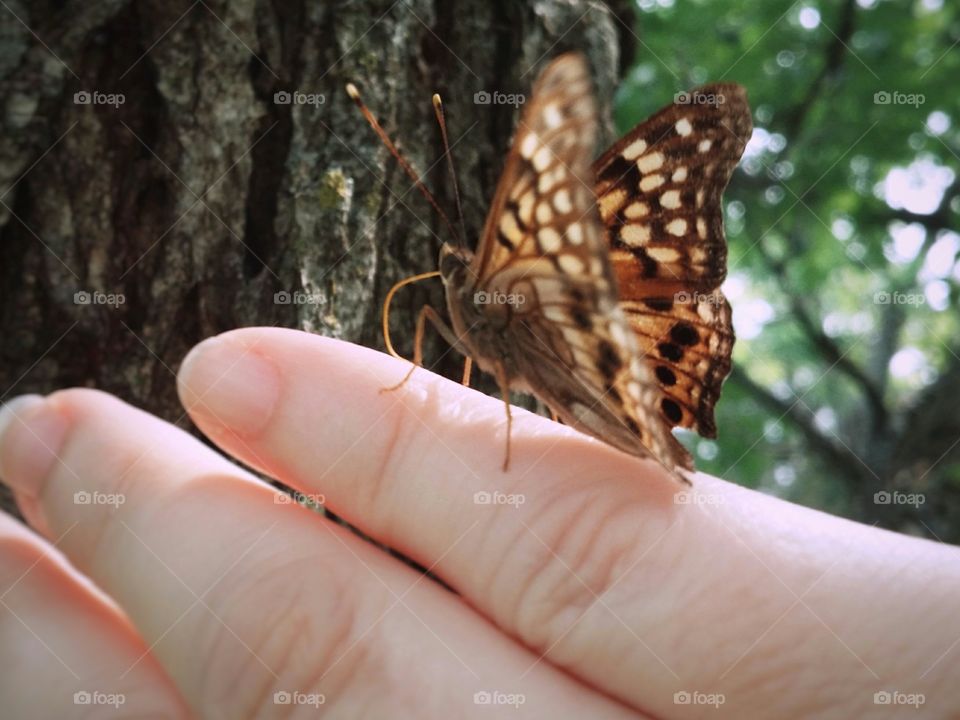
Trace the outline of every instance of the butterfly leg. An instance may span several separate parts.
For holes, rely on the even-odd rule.
[[[512,412],[511,411],[509,389],[509,379],[507,375],[506,369],[503,365],[498,363],[496,371],[497,380],[503,399],[506,411],[507,419],[507,431],[505,455],[502,469],[504,472],[508,471],[511,452]]]
[[[399,389],[409,380],[416,368],[422,366],[422,360],[423,342],[427,320],[429,320],[442,337],[453,346],[458,347],[456,337],[435,310],[430,305],[426,305],[421,308],[417,318],[414,341],[414,354],[413,365],[403,378],[396,384],[390,387],[382,388],[380,392],[389,392]]]

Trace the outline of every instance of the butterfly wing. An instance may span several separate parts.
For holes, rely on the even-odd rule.
[[[619,287],[620,306],[634,330],[647,366],[660,386],[655,403],[667,424],[691,429],[707,437],[715,437],[714,407],[729,369],[734,338],[729,303],[718,288],[726,273],[727,244],[724,236],[721,197],[753,128],[744,88],[730,84],[714,84],[691,91],[638,126],[601,156],[593,166],[601,217],[606,228],[611,260]]]
[[[690,467],[690,458],[660,417],[651,413],[657,390],[656,378],[641,360],[640,345],[617,302],[616,282],[596,205],[590,166],[596,129],[596,111],[586,62],[578,55],[564,55],[552,62],[539,77],[522,117],[472,267],[478,289],[490,296],[521,297],[504,323],[503,365],[509,370],[511,387],[532,392],[569,424],[631,454],[656,457],[669,468]]]
[[[713,84],[683,95],[692,102],[668,105],[628,133],[593,164],[601,216],[607,231],[611,260],[615,266],[622,297],[667,296],[679,291],[712,291],[725,279],[727,246],[723,230],[721,196],[752,132],[752,122],[744,88],[731,84]]]

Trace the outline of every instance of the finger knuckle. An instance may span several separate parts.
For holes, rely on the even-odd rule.
[[[209,603],[219,621],[206,623],[199,633],[199,649],[206,657],[203,666],[207,668],[199,693],[205,706],[222,706],[225,697],[230,697],[230,704],[242,717],[294,717],[336,713],[335,709],[349,694],[354,678],[368,676],[379,659],[371,649],[378,636],[359,621],[368,615],[368,602],[377,598],[375,591],[360,601],[336,568],[321,568],[319,574],[311,572],[320,582],[304,581],[302,559],[289,559],[271,568],[247,574],[238,585],[211,593]]]

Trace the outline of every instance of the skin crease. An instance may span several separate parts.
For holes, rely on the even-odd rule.
[[[455,595],[344,528],[296,505],[181,430],[98,391],[75,389],[16,402],[0,424],[0,475],[12,489],[31,528],[0,516],[0,688],[5,718],[75,716],[75,692],[122,695],[124,713],[153,712],[159,717],[283,717],[326,713],[332,717],[560,717],[757,718],[960,717],[956,669],[960,652],[960,551],[842,520],[699,474],[687,492],[650,461],[637,460],[555,423],[515,409],[511,466],[501,472],[505,422],[502,403],[418,369],[399,391],[379,392],[402,377],[410,366],[365,348],[288,330],[249,328],[205,341],[186,358],[177,380],[182,401],[199,429],[229,455],[306,493],[369,535],[422,564],[456,591]],[[874,703],[882,691],[923,699],[919,706]],[[496,692],[497,710],[475,702],[475,693]]]

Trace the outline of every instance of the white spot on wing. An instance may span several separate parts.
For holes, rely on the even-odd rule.
[[[656,152],[645,155],[636,161],[636,165],[640,172],[645,174],[658,169],[664,164],[664,156],[661,152]]]
[[[680,192],[674,189],[664,192],[661,196],[660,203],[663,208],[670,209],[676,209],[681,207]]]
[[[522,141],[520,147],[520,153],[524,158],[529,159],[533,156],[540,143],[537,134],[530,132]]]
[[[685,234],[687,229],[687,221],[681,218],[678,218],[667,224],[665,229],[669,233],[676,236],[681,236]]]
[[[556,103],[550,103],[544,107],[544,121],[548,128],[554,128],[562,125],[563,117]]]
[[[552,210],[548,202],[543,199],[537,206],[536,213],[537,222],[541,224],[546,224],[550,222],[553,216]]]
[[[567,213],[571,212],[573,208],[569,192],[565,189],[560,189],[554,196],[553,203],[558,212],[563,213]]]
[[[558,251],[562,246],[562,239],[555,229],[548,227],[540,230],[537,236],[542,251],[550,253]]]
[[[581,274],[584,270],[584,263],[579,257],[570,253],[564,253],[559,255],[557,261],[563,271],[569,274]]]
[[[623,242],[630,246],[637,247],[645,245],[650,240],[650,230],[649,226],[643,224],[633,223],[622,227],[620,231],[620,237]]]
[[[639,187],[642,192],[648,192],[658,187],[664,183],[664,179],[662,175],[658,174],[654,174],[643,177],[639,184]]]
[[[541,146],[534,154],[532,160],[534,167],[537,172],[543,172],[550,164],[552,157],[552,152],[550,148],[546,146]]]
[[[679,252],[674,248],[659,246],[655,246],[647,248],[647,254],[653,259],[658,262],[665,263],[672,263],[677,261],[680,256]]]
[[[623,157],[628,160],[634,160],[645,152],[647,148],[647,144],[645,140],[639,139],[633,142],[624,149],[622,153]]]

